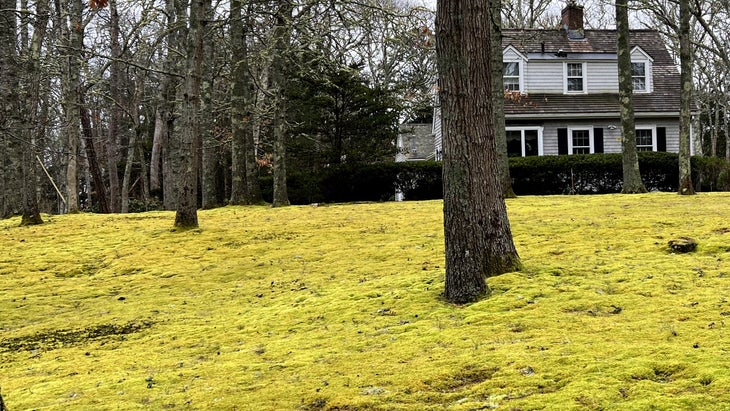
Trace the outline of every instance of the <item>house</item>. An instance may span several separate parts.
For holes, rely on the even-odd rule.
[[[621,153],[621,137],[616,38],[616,30],[586,30],[583,26],[583,7],[570,3],[562,12],[562,28],[551,30],[526,29],[522,30],[503,30],[502,47],[504,71],[506,134],[509,156],[534,156],[566,154]],[[679,152],[680,74],[657,30],[631,30],[630,34],[637,147],[638,151],[660,151]],[[437,106],[433,129],[436,153],[441,151],[440,114]]]

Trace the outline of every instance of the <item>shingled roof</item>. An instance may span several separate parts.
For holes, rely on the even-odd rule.
[[[653,92],[648,94],[634,93],[634,108],[637,116],[658,114],[662,115],[678,114],[680,102],[680,75],[658,32],[651,30],[632,30],[630,34],[631,48],[638,46],[653,59]],[[527,29],[525,30],[503,30],[502,48],[511,46],[525,55],[533,53],[542,53],[553,55],[561,50],[567,53],[595,53],[616,55],[616,30],[584,30],[584,39],[569,39],[565,30],[543,30]],[[509,117],[576,115],[618,116],[619,110],[618,92],[609,94],[589,94],[575,95],[553,94],[530,94],[516,101],[508,100],[505,105],[505,114]]]

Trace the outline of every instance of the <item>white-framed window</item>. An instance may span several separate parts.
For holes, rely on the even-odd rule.
[[[632,74],[633,91],[637,92],[648,92],[647,70],[647,66],[645,62],[631,62]]]
[[[503,84],[505,89],[511,91],[522,91],[521,81],[522,77],[521,63],[518,61],[505,61],[503,64]]]
[[[571,154],[589,154],[594,153],[593,127],[587,127],[585,128],[572,128],[568,129],[568,152]]]
[[[640,47],[636,45],[631,51],[632,75],[632,80],[634,92],[641,93],[649,93],[653,91],[653,76],[652,74],[653,58]]]
[[[648,127],[641,126],[636,128],[635,132],[636,138],[636,143],[637,151],[657,151],[656,127],[652,126]]]
[[[586,64],[581,62],[566,62],[564,66],[564,93],[587,93],[586,82]]]
[[[507,152],[509,157],[543,156],[543,127],[506,127]]]

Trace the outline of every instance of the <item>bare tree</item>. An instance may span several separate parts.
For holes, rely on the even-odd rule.
[[[445,298],[454,303],[470,303],[489,292],[485,278],[520,269],[521,264],[513,242],[500,182],[498,159],[493,121],[492,78],[492,30],[483,30],[491,24],[489,3],[477,0],[439,0],[436,21],[437,59],[440,77],[439,97],[443,116],[443,139],[444,221],[446,261],[446,273]]]

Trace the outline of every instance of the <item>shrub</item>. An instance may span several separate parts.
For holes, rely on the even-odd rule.
[[[441,163],[432,161],[381,163],[365,165],[340,165],[326,168],[317,173],[291,172],[288,177],[288,192],[292,204],[307,204],[317,202],[331,202],[384,201],[392,200],[397,192],[401,192],[406,200],[418,200],[439,199],[443,197]],[[622,154],[592,154],[509,158],[510,170],[514,192],[520,195],[589,194],[618,193],[622,188]],[[653,152],[639,152],[639,159],[642,178],[648,191],[676,191],[678,179],[678,157],[676,153]],[[692,170],[695,189],[709,191],[730,189],[730,166],[721,158],[692,157]],[[272,179],[270,175],[260,179],[264,200],[271,201]]]

